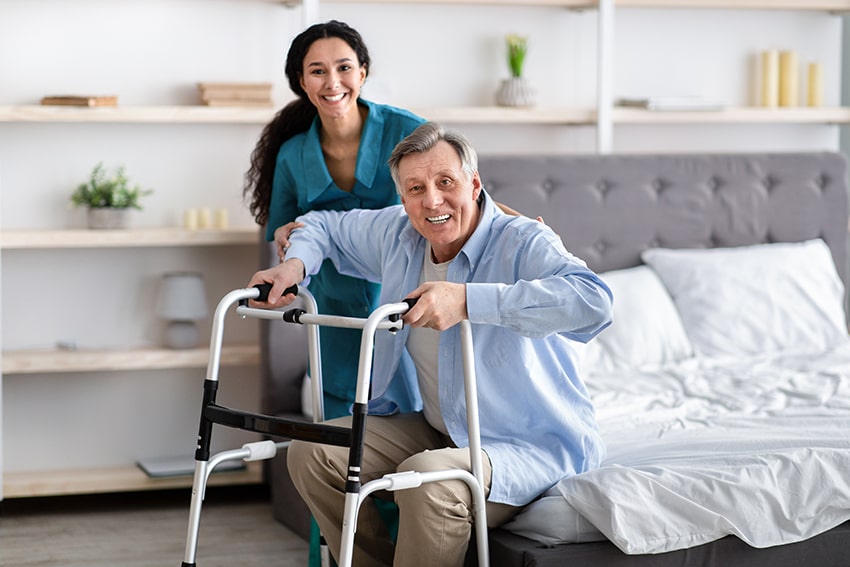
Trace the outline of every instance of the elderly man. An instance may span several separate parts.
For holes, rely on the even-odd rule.
[[[577,360],[571,341],[587,342],[610,323],[612,300],[610,289],[541,222],[502,213],[483,189],[477,170],[477,155],[463,136],[426,122],[398,144],[388,162],[403,205],[386,209],[311,212],[297,219],[305,225],[293,233],[284,263],[254,275],[250,284],[273,283],[268,302],[259,306],[281,307],[294,301],[292,294],[281,297],[283,290],[317,271],[324,259],[330,258],[343,273],[382,283],[382,304],[417,297],[418,301],[404,316],[405,328],[396,334],[380,333],[376,338],[372,390],[361,474],[363,483],[391,472],[469,468],[458,321],[470,319],[475,345],[488,524],[493,528],[507,521],[525,505],[560,479],[598,466],[604,453],[591,402],[579,375]],[[471,533],[471,494],[461,480],[429,484],[393,493],[400,513],[398,540],[394,546],[372,503],[366,502],[360,510],[354,554],[355,565],[462,566]],[[314,515],[335,557],[340,547],[347,458],[346,448],[294,441],[287,460],[295,485]],[[350,426],[350,416],[331,422]]]

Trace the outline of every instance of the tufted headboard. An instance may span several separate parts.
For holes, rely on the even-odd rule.
[[[661,155],[480,157],[479,168],[483,184],[494,198],[532,217],[540,215],[562,238],[568,250],[585,260],[597,272],[640,265],[640,252],[649,247],[686,248],[726,247],[773,242],[799,241],[821,237],[827,242],[845,285],[848,280],[848,226],[847,163],[843,154],[826,152],[781,154]]]

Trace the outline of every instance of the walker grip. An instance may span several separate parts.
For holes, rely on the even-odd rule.
[[[408,305],[408,310],[412,308],[415,305],[419,298],[418,297],[414,298],[406,298],[401,301]],[[397,321],[401,318],[401,314],[393,314],[388,317],[388,320],[393,322]]]
[[[268,296],[272,288],[272,284],[266,283],[261,284],[256,284],[254,287],[259,290],[259,294],[256,300],[261,302],[265,302],[268,300]],[[282,295],[286,295],[290,293],[298,295],[298,285],[294,285],[286,289],[285,289]]]

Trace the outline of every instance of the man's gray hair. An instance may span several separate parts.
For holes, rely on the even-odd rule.
[[[402,189],[399,177],[399,164],[405,156],[416,153],[423,153],[432,149],[441,141],[445,141],[453,147],[460,159],[463,171],[471,178],[477,170],[478,164],[477,154],[468,139],[459,132],[445,129],[439,124],[434,122],[425,122],[418,127],[395,147],[388,161],[392,178],[398,192],[402,195]]]

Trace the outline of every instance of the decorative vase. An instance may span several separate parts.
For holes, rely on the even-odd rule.
[[[527,81],[522,77],[510,77],[512,78],[502,80],[499,88],[496,94],[496,101],[498,105],[505,106],[519,106],[517,107],[532,106],[535,104],[535,91]]]
[[[88,210],[87,224],[89,229],[121,229],[127,226],[128,208],[96,207],[90,207]]]

